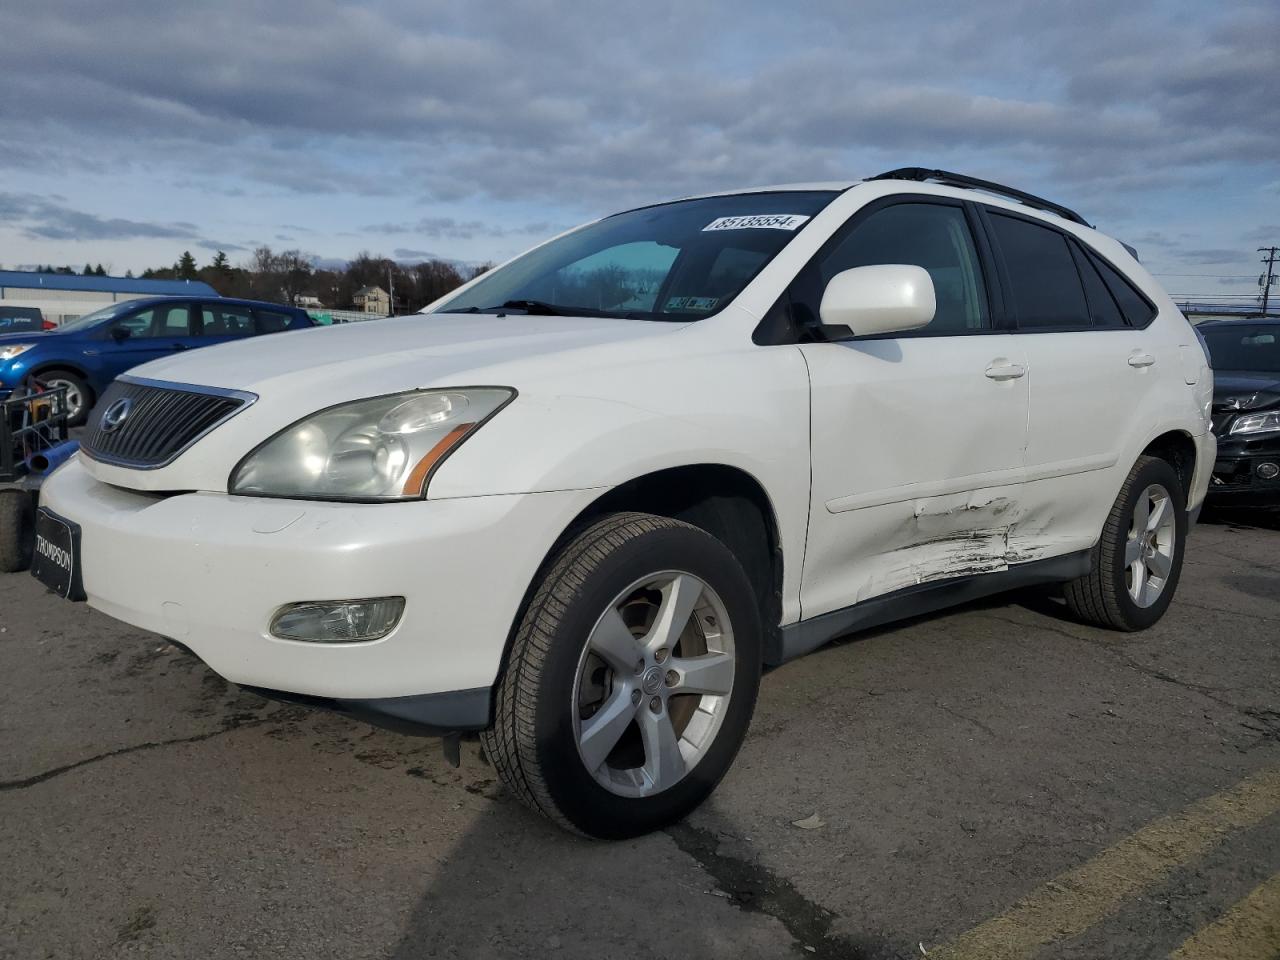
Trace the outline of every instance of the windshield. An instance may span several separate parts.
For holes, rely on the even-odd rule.
[[[489,274],[430,312],[495,312],[515,309],[527,312],[620,317],[645,320],[694,321],[724,308],[811,218],[837,195],[832,191],[781,191],[686,200],[617,214],[549,242]]]
[[[1227,326],[1199,329],[1209,346],[1214,369],[1219,370],[1246,371],[1280,373],[1280,325],[1234,324]]]
[[[131,304],[127,301],[106,307],[62,324],[57,328],[57,332],[64,332],[84,329],[104,320],[109,319],[123,312]]]

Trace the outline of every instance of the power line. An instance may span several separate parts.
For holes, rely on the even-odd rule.
[[[1221,275],[1198,273],[1153,273],[1152,276],[1171,277],[1190,277],[1205,278],[1228,279],[1251,280],[1253,275]]]

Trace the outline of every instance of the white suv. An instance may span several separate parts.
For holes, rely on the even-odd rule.
[[[475,730],[508,787],[532,807],[580,833],[613,839],[674,821],[705,798],[730,766],[749,724],[762,671],[857,629],[1024,584],[1061,583],[1074,616],[1123,631],[1150,627],[1166,610],[1178,581],[1185,536],[1204,495],[1216,448],[1208,426],[1212,374],[1192,328],[1130,252],[1061,206],[988,182],[913,167],[855,183],[785,186],[694,198],[622,212],[563,234],[470,283],[417,316],[279,335],[152,362],[116,382],[102,399],[80,454],[45,486],[34,574],[55,591],[181,643],[234,683],[381,722],[450,735]]]

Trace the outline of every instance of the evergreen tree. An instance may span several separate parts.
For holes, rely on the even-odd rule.
[[[197,279],[197,268],[195,260],[190,251],[184,251],[174,268],[178,278],[192,280]]]
[[[81,276],[93,276],[94,274],[93,268],[90,264],[86,263],[84,267]]]
[[[97,276],[104,277],[108,275],[102,264],[98,263],[93,273]]]

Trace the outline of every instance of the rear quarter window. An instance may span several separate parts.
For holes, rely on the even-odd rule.
[[[1090,250],[1089,258],[1103,279],[1123,314],[1128,325],[1136,327],[1146,327],[1156,314],[1156,307],[1137,290],[1135,286],[1116,270]]]
[[[290,314],[284,312],[260,310],[256,310],[254,314],[257,334],[269,334],[283,331],[290,328],[295,322],[297,318]]]

